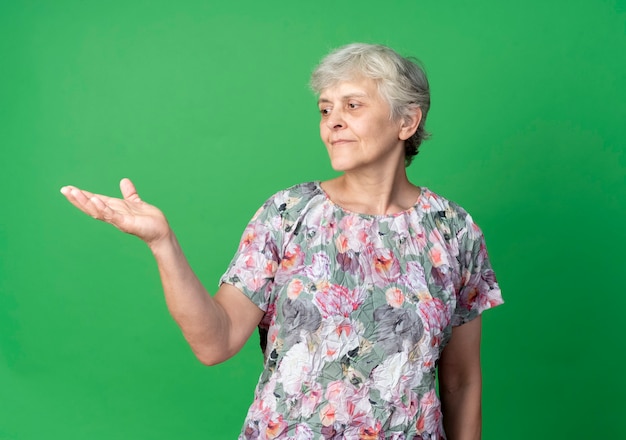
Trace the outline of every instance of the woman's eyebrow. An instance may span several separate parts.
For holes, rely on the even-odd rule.
[[[343,101],[355,98],[365,98],[369,96],[368,94],[364,93],[354,92],[356,93],[351,93],[341,96],[339,99]],[[318,104],[325,103],[329,103],[333,102],[331,100],[326,98],[320,97],[318,100]]]

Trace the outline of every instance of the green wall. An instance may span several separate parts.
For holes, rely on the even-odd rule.
[[[464,205],[483,228],[507,304],[485,314],[483,346],[484,392],[484,439],[626,438],[623,315],[625,308],[626,176],[626,1],[531,0],[527,2],[430,0],[336,2],[86,1],[12,1],[0,2],[0,340],[0,439],[234,439],[242,423],[262,363],[256,337],[231,361],[208,369],[195,360],[165,307],[155,266],[145,245],[79,213],[58,194],[61,185],[74,184],[100,193],[117,194],[120,177],[133,177],[143,198],[164,209],[199,277],[212,291],[237,246],[241,231],[258,206],[274,191],[299,182],[333,176],[318,136],[316,102],[306,86],[311,68],[329,49],[352,41],[379,42],[423,59],[431,79],[433,104],[428,125],[433,135],[409,170],[412,179]]]

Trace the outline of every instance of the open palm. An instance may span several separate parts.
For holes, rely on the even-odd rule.
[[[168,222],[162,212],[156,207],[141,200],[137,193],[134,184],[127,178],[121,180],[120,187],[123,198],[117,198],[96,194],[71,186],[66,186],[61,189],[62,194],[76,207],[92,217],[113,225],[122,231],[136,236],[150,244],[166,236],[169,230]]]

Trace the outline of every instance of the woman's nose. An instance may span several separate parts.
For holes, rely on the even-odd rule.
[[[340,111],[333,111],[328,117],[326,122],[329,129],[340,129],[345,127],[345,122],[342,116]]]

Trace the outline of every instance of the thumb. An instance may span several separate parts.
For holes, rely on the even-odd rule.
[[[139,201],[141,200],[137,193],[136,189],[134,185],[131,180],[127,178],[123,178],[120,182],[120,189],[124,199],[132,201]]]

